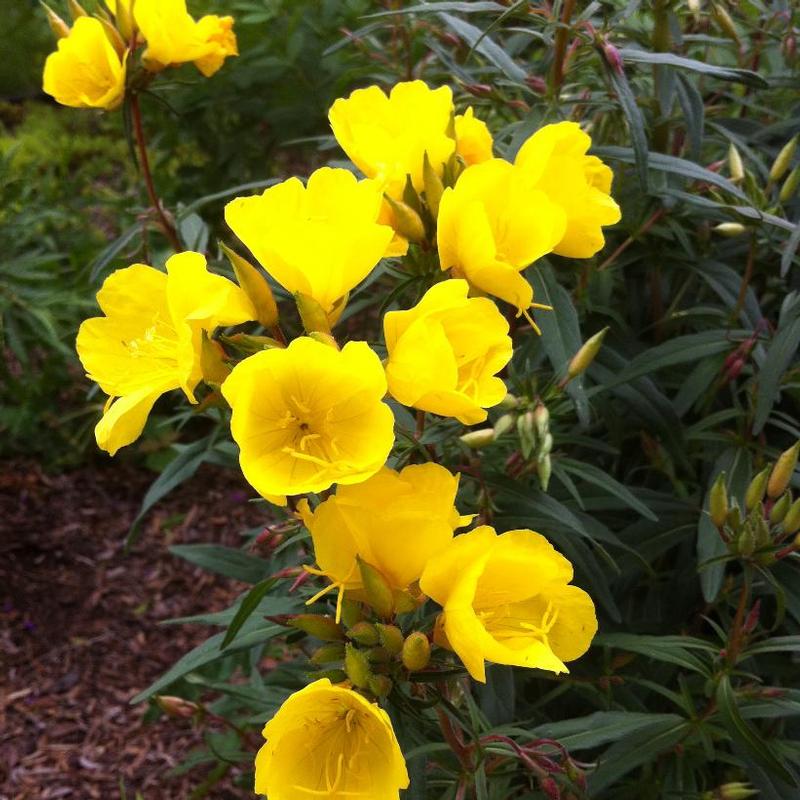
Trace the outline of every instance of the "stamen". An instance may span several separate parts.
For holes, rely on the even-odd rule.
[[[526,319],[537,334],[541,336],[541,331],[539,327],[535,322],[530,314],[527,309],[523,309],[519,311]]]

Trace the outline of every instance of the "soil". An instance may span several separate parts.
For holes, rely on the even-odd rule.
[[[209,636],[209,629],[196,626],[159,626],[160,620],[226,608],[245,586],[202,571],[167,553],[169,544],[201,541],[240,546],[242,530],[264,522],[260,510],[246,501],[253,493],[234,473],[206,467],[154,509],[146,521],[142,535],[130,554],[123,553],[123,541],[153,474],[124,464],[86,468],[56,476],[47,476],[34,464],[0,464],[0,800],[28,800],[120,798],[122,782],[129,800],[185,800],[205,776],[202,768],[177,777],[169,774],[191,749],[201,744],[201,735],[188,720],[161,717],[150,723],[144,720],[147,704],[132,706],[129,700],[164,672],[176,659]],[[234,770],[205,797],[221,800],[254,796],[249,791],[234,787]]]

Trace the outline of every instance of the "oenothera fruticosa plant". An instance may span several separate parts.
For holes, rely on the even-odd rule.
[[[452,731],[447,705],[461,702],[447,677],[465,673],[484,684],[487,662],[562,673],[587,650],[597,628],[594,605],[586,591],[572,584],[573,565],[539,533],[525,529],[497,533],[456,507],[459,476],[445,466],[436,445],[421,443],[427,414],[469,425],[485,422],[488,408],[516,404],[501,377],[514,352],[509,320],[536,327],[532,313],[554,313],[536,301],[523,271],[546,253],[588,258],[604,246],[603,227],[619,220],[619,209],[610,195],[612,172],[596,157],[587,155],[591,139],[575,122],[544,126],[525,141],[514,163],[493,156],[490,130],[471,110],[456,116],[450,89],[413,81],[395,85],[388,95],[376,86],[357,90],[330,108],[331,129],[364,178],[347,169],[322,167],[304,182],[294,176],[254,196],[234,198],[224,209],[227,225],[267,274],[293,297],[305,332],[287,342],[280,308],[259,268],[226,246],[239,285],[210,272],[201,253],[177,253],[162,271],[138,263],[109,275],[97,297],[104,315],[84,322],[76,346],[87,373],[110,398],[96,430],[98,445],[112,454],[138,438],[156,399],[178,388],[190,402],[228,406],[242,473],[263,498],[287,509],[310,533],[311,548],[299,550],[302,572],[288,571],[311,588],[307,604],[331,603],[330,612],[285,616],[277,621],[327,642],[311,658],[325,669],[312,684],[290,696],[264,728],[265,743],[255,762],[255,789],[275,800],[306,797],[393,799],[410,781],[389,717],[378,705],[387,701],[397,714],[397,696],[440,702],[441,733],[467,769],[477,751]],[[416,274],[425,290],[414,305],[383,315],[383,343],[353,340],[341,323],[350,294],[390,256],[398,283],[404,273]],[[145,37],[144,67],[203,57],[173,42],[185,25],[159,29],[150,5],[142,0],[134,6],[135,35]],[[579,779],[572,760],[521,749],[501,737],[500,762],[513,758],[546,788],[553,772]],[[522,416],[521,435],[541,440],[535,459],[544,485],[549,474],[548,413],[542,405]],[[396,446],[397,413],[416,419],[416,447]],[[584,370],[599,346],[596,340],[579,353],[565,380]],[[104,37],[108,22],[84,19]],[[249,332],[225,333],[225,328],[250,322]],[[471,446],[487,432],[464,434]],[[454,423],[451,439],[465,433]]]

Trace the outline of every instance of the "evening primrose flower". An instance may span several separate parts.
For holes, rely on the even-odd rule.
[[[315,299],[326,313],[330,314],[339,300],[366,278],[385,253],[393,236],[392,228],[379,222],[382,200],[380,186],[373,181],[357,179],[349,170],[324,167],[315,171],[304,186],[298,178],[291,178],[267,189],[260,195],[233,199],[225,208],[225,218],[228,225],[273,278],[291,293],[301,293]]]
[[[237,42],[233,29],[234,19],[228,16],[207,15],[196,21],[187,11],[185,0],[136,0],[133,4],[133,15],[135,23],[146,42],[146,48],[143,54],[143,63],[148,70],[157,72],[171,65],[192,62],[204,76],[209,77],[218,71],[227,57],[238,55]]]
[[[542,191],[566,213],[566,225],[563,236],[554,248],[555,254],[575,258],[589,258],[604,246],[603,226],[614,224],[622,218],[619,207],[610,195],[613,172],[598,157],[586,155],[592,140],[575,122],[561,122],[543,127],[526,140],[516,156],[515,165],[529,173],[535,188]]]
[[[333,583],[309,601],[313,601],[333,587],[339,590],[339,608],[343,591],[359,591],[362,584],[357,558],[379,571],[389,587],[400,592],[419,579],[425,565],[432,556],[444,549],[451,540],[455,529],[469,523],[471,516],[462,517],[454,506],[459,478],[438,464],[406,465],[400,472],[385,467],[364,482],[339,487],[336,493],[312,510],[305,499],[298,506],[304,524],[311,533],[318,570],[307,568],[310,573],[326,576]]]
[[[388,96],[377,85],[355,90],[348,98],[337,99],[329,111],[329,119],[334,135],[342,149],[364,175],[377,180],[392,198],[401,200],[408,175],[417,192],[424,190],[423,165],[426,151],[431,165],[441,177],[443,167],[455,150],[455,142],[451,134],[453,110],[452,92],[447,85],[431,90],[422,80],[395,83]]]
[[[468,107],[463,115],[456,115],[455,123],[456,152],[464,161],[467,166],[487,161],[493,157],[493,139],[485,122],[475,117],[472,107]]]
[[[58,41],[56,52],[50,54],[45,63],[43,78],[43,90],[62,105],[80,108],[100,108],[110,110],[119,106],[124,98],[126,74],[125,55],[120,55],[111,43],[101,22],[93,17],[83,16],[76,19],[67,36]]]
[[[452,416],[468,426],[484,420],[488,417],[485,409],[501,402],[507,394],[503,381],[494,375],[511,360],[512,348],[508,323],[489,298],[468,298],[469,286],[465,280],[451,279],[432,286],[416,306],[410,310],[388,312],[383,319],[388,356],[386,372],[390,394],[402,404],[445,416]]]
[[[532,175],[501,159],[492,159],[467,168],[454,187],[445,189],[441,199],[438,221],[438,248],[441,268],[466,279],[475,288],[498,297],[516,306],[520,313],[526,313],[533,301],[533,289],[520,273],[535,260],[548,253],[562,240],[566,226],[565,211],[542,191],[535,188]]]
[[[485,660],[501,664],[543,669],[558,673],[568,671],[564,663],[578,658],[587,650],[597,628],[594,606],[588,594],[571,584],[573,572],[571,563],[556,551],[542,535],[528,530],[515,530],[499,535],[491,527],[483,526],[468,533],[455,537],[447,548],[429,561],[420,581],[421,590],[444,607],[440,625],[447,645],[456,652],[474,679],[485,683]]]
[[[341,351],[309,337],[301,337],[292,341],[287,348],[262,351],[238,363],[224,383],[221,391],[233,410],[231,425],[232,434],[240,449],[240,464],[246,478],[261,495],[292,495],[325,490],[334,483],[357,483],[370,477],[384,465],[393,444],[393,413],[382,400],[387,388],[384,370],[377,355],[363,342],[348,342]]]
[[[262,731],[266,742],[255,757],[255,792],[275,800],[297,800],[301,798],[321,797],[335,800],[398,800],[400,789],[408,788],[409,780],[404,759],[388,716],[380,707],[349,688],[333,684],[327,678],[316,681],[289,696]]]
[[[113,456],[119,448],[132,443],[140,435],[152,406],[161,394],[180,387],[191,402],[195,402],[194,390],[201,379],[202,336],[219,326],[232,325],[253,319],[256,311],[242,290],[226,278],[208,273],[205,259],[200,253],[187,252],[173,255],[166,263],[167,273],[139,263],[116,271],[107,278],[96,297],[105,316],[85,320],[80,327],[76,344],[79,357],[89,378],[97,382],[109,398],[104,414],[95,430],[98,445]]]

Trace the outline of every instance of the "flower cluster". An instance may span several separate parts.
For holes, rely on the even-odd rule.
[[[52,30],[58,38],[57,50],[48,57],[44,68],[43,89],[63,105],[81,108],[115,109],[123,102],[129,84],[145,85],[152,75],[168,67],[192,62],[206,78],[218,71],[227,57],[238,55],[236,37],[233,31],[233,17],[208,15],[196,20],[188,13],[185,0],[105,0],[104,6],[94,15],[90,15],[76,2],[70,3],[75,19],[71,27],[49,7],[45,7]],[[141,48],[141,69],[133,62],[134,54]]]
[[[485,662],[562,672],[587,650],[597,628],[593,602],[572,582],[573,566],[541,535],[528,529],[499,533],[485,525],[457,535],[473,521],[455,508],[460,477],[434,461],[411,465],[393,460],[397,406],[470,425],[481,422],[508,395],[501,374],[513,354],[508,316],[530,315],[536,304],[523,270],[547,253],[586,259],[604,245],[602,228],[619,220],[619,209],[610,196],[611,170],[588,152],[591,138],[574,122],[546,125],[525,141],[513,162],[494,156],[490,130],[470,109],[456,116],[450,89],[413,81],[395,85],[388,95],[375,86],[355,91],[330,109],[330,125],[339,144],[361,173],[324,167],[303,181],[292,177],[255,196],[235,198],[224,208],[227,225],[265,272],[225,247],[239,284],[208,272],[203,255],[183,252],[169,259],[166,273],[138,264],[111,274],[97,297],[105,316],[85,321],[76,346],[87,373],[110,397],[96,434],[99,446],[111,453],[137,438],[157,397],[178,388],[194,403],[201,380],[214,403],[228,402],[243,475],[270,502],[288,504],[310,533],[315,561],[306,572],[327,582],[309,604],[333,590],[337,599],[334,617],[306,615],[294,624],[325,639],[343,639],[343,623],[352,642],[334,648],[344,667],[338,681],[319,680],[289,698],[263,731],[267,741],[256,759],[256,790],[278,800],[301,796],[395,798],[409,780],[388,716],[373,702],[387,695],[398,678],[427,668],[433,647],[440,661],[452,650],[475,681],[486,681]],[[209,72],[230,49],[230,25],[219,19],[188,21],[175,3],[136,2],[129,37],[146,41],[143,63],[149,69],[189,60]],[[389,312],[382,317],[385,359],[366,341],[339,342],[335,331],[355,290],[368,279],[379,285],[383,260],[406,254],[401,266],[417,273],[426,289],[413,307]],[[265,273],[294,299],[305,331],[288,342]],[[63,58],[89,24],[103,34],[97,47],[119,71],[126,61],[108,43],[102,21],[79,20],[57,54]],[[441,610],[427,630],[401,633],[402,616],[431,599]],[[256,320],[265,330],[219,336],[218,329]],[[386,658],[376,667],[358,644],[379,648]],[[128,9],[121,0],[114,6],[119,21]],[[492,297],[512,306],[506,314]]]

